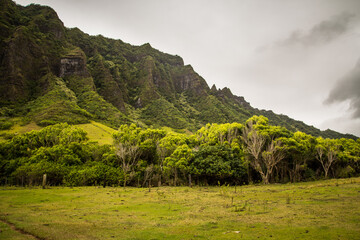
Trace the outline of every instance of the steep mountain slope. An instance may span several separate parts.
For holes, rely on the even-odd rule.
[[[185,65],[181,57],[163,53],[147,44],[140,46],[133,46],[118,40],[111,39],[101,36],[91,36],[76,28],[72,29],[65,28],[55,11],[48,7],[33,5],[25,7],[17,5],[10,0],[1,0],[0,5],[0,104],[2,117],[22,116],[27,121],[34,121],[39,125],[47,125],[59,122],[78,123],[85,123],[91,120],[100,121],[115,128],[124,123],[135,122],[141,126],[166,126],[179,129],[195,130],[207,123],[243,122],[253,115],[264,115],[270,119],[270,123],[283,126],[292,131],[299,130],[316,136],[331,137],[355,137],[331,131],[324,132],[283,115],[278,115],[270,111],[259,110],[250,106],[243,97],[234,96],[228,88],[218,89],[214,86],[210,89],[205,80],[195,72],[191,65]]]

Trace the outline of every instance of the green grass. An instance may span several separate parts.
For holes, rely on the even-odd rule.
[[[33,239],[27,235],[13,229],[12,228],[12,227],[5,223],[0,221],[0,231],[1,229],[0,235],[0,239],[4,239],[5,240],[9,239],[10,240],[24,240]]]
[[[15,135],[21,134],[34,130],[39,130],[43,127],[38,126],[35,122],[31,122],[25,125],[21,125],[20,122],[20,120],[14,117],[13,122],[15,122],[15,123],[10,129],[6,130],[0,130],[0,143],[5,141],[8,140],[6,139]]]
[[[21,134],[34,130],[39,130],[43,127],[37,126],[35,122],[31,122],[25,125],[22,125],[16,124],[10,129],[8,130],[4,130],[11,134]]]
[[[107,144],[111,144],[113,143],[112,134],[117,131],[107,126],[97,122],[91,121],[92,122],[86,124],[82,124],[74,125],[84,130],[88,133],[89,141],[96,141],[101,145]],[[6,141],[6,136],[11,136],[24,133],[29,132],[33,130],[40,130],[43,128],[39,126],[34,122],[31,122],[25,125],[21,125],[19,124],[20,120],[18,119],[13,119],[16,123],[11,129],[7,130],[0,130],[0,142],[2,142]]]
[[[248,186],[237,187],[236,192],[234,187],[165,187],[148,189],[130,188],[125,189],[113,187],[106,188],[92,187],[63,188],[59,187],[48,189],[34,188],[30,189],[3,187],[0,192],[0,219],[13,224],[18,228],[41,238],[50,239],[360,239],[360,177],[352,179],[330,180],[297,184]],[[11,232],[6,225],[1,224],[2,235],[6,230],[8,236]],[[12,231],[15,239],[17,232]]]
[[[112,134],[117,131],[113,129],[102,124],[97,122],[92,121],[88,124],[83,124],[75,125],[78,127],[84,130],[88,133],[89,140],[92,141],[97,141],[100,145],[109,144],[113,144]]]

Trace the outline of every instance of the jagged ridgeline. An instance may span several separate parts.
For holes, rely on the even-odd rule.
[[[187,129],[193,131],[208,123],[242,122],[254,115],[263,115],[269,118],[271,124],[283,126],[292,131],[300,131],[317,136],[336,138],[341,137],[355,137],[350,135],[344,135],[330,130],[324,132],[283,115],[278,115],[270,111],[259,110],[253,107],[241,97],[233,95],[229,88],[217,89],[214,85],[211,89],[202,77],[198,75],[190,65],[185,65],[181,57],[167,54],[153,48],[148,44],[133,46],[122,41],[99,36],[90,36],[77,28],[69,29],[65,27],[54,10],[49,7],[32,4],[26,7],[20,6],[9,0],[0,0],[0,102],[2,118],[21,117],[26,121],[32,121],[41,126],[62,122],[67,122],[71,124],[84,123],[94,119],[115,128],[125,123],[136,123],[141,126],[161,127],[165,126],[177,129]]]

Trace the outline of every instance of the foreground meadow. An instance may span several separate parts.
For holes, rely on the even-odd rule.
[[[360,239],[360,178],[330,180],[295,184],[230,187],[225,186],[209,187],[166,187],[147,189],[142,188],[92,187],[78,187],[74,188],[52,187],[47,189],[33,188],[18,188],[2,187],[0,193],[0,239]]]

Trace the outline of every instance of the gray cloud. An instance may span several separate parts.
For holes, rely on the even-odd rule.
[[[325,102],[325,104],[330,104],[350,100],[350,110],[354,110],[353,118],[360,118],[360,58],[356,65],[349,73],[339,80],[331,91],[328,97]]]
[[[348,12],[343,12],[342,14],[336,15],[329,19],[321,22],[317,24],[307,32],[304,33],[303,31],[297,30],[291,33],[287,39],[277,42],[277,46],[288,46],[296,44],[301,44],[305,46],[310,46],[323,44],[328,43],[334,40],[348,31],[351,23],[355,17],[355,15]]]

